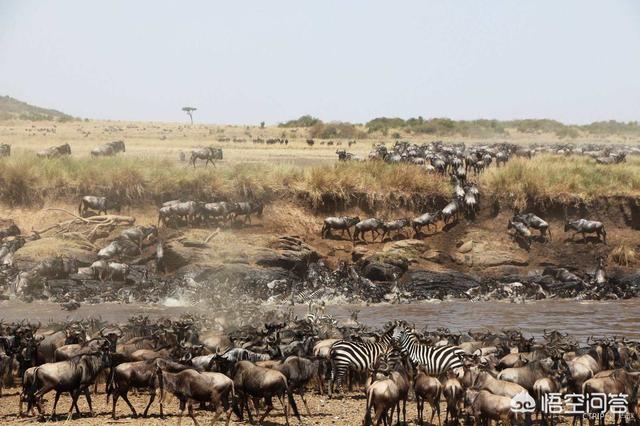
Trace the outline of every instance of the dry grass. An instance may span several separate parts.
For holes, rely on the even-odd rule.
[[[197,125],[191,126],[174,123],[155,123],[100,121],[79,121],[63,123],[0,121],[0,142],[13,144],[13,157],[0,160],[0,203],[16,206],[42,205],[50,201],[75,203],[82,194],[109,195],[132,205],[143,205],[175,198],[209,200],[215,199],[278,198],[299,201],[316,208],[325,206],[348,207],[355,204],[375,209],[404,207],[421,210],[433,198],[450,197],[450,188],[445,180],[425,174],[417,167],[406,165],[392,166],[374,163],[336,164],[336,145],[321,145],[319,139],[312,148],[305,143],[308,129],[248,126]],[[603,195],[637,196],[640,190],[639,160],[631,158],[625,165],[599,166],[589,159],[541,156],[531,161],[514,159],[501,169],[491,168],[481,179],[482,191],[516,206],[522,206],[528,201],[554,200],[567,202],[588,201]],[[179,152],[210,144],[223,148],[225,159],[214,169],[200,166],[195,170],[177,160]],[[500,142],[529,143],[553,143],[562,141],[553,135],[513,133],[500,139],[455,138],[468,144]],[[122,138],[127,144],[127,152],[115,158],[90,160],[89,150],[102,143]],[[69,142],[73,153],[71,158],[47,160],[37,159],[33,153],[45,147]],[[364,157],[378,139],[362,139],[348,149],[345,143],[339,146]],[[255,138],[267,138],[289,137],[289,145],[252,144]],[[429,141],[429,137],[403,134],[401,138],[418,143]],[[598,142],[617,143],[631,140],[614,136],[598,138]],[[576,143],[596,141],[585,139],[571,141]]]
[[[552,201],[561,203],[590,202],[600,197],[623,196],[640,196],[640,158],[631,158],[625,163],[614,165],[597,165],[593,159],[584,157],[565,157],[549,155],[540,155],[531,160],[516,158],[509,161],[505,167],[491,168],[482,176],[481,182],[484,190],[494,197],[507,201],[515,207],[523,208],[528,202],[541,203]]]
[[[96,159],[84,157],[70,157],[54,159],[41,159],[30,153],[19,153],[2,161],[0,171],[0,201],[9,205],[41,205],[47,201],[60,199],[72,202],[85,194],[103,195],[130,205],[153,202],[157,203],[171,199],[215,200],[220,199],[303,199],[318,208],[328,199],[348,204],[358,197],[367,197],[373,200],[395,200],[402,197],[411,198],[413,194],[428,194],[434,197],[447,196],[450,191],[448,182],[442,177],[428,174],[421,168],[409,165],[394,166],[376,162],[322,165],[305,167],[289,165],[270,165],[263,163],[229,164],[215,168],[193,168],[167,159],[130,157],[126,156]]]
[[[637,254],[636,250],[632,247],[626,244],[622,243],[613,249],[609,255],[609,259],[619,265],[627,267],[636,263],[637,259]]]

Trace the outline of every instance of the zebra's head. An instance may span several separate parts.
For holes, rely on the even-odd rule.
[[[408,324],[403,321],[404,322],[397,322],[394,327],[392,333],[392,338],[397,341],[400,341],[404,339],[410,331],[410,328]]]

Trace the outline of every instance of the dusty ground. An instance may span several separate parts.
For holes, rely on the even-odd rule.
[[[308,394],[307,398],[311,416],[307,415],[300,398],[296,397],[298,407],[301,411],[303,424],[324,425],[361,425],[364,414],[365,401],[364,391],[348,393],[344,399],[329,399],[324,396],[313,394]],[[123,401],[119,401],[116,412],[117,420],[113,421],[111,417],[111,403],[107,404],[103,393],[92,399],[96,417],[88,417],[88,405],[82,396],[79,401],[79,406],[83,413],[81,418],[75,416],[72,425],[77,426],[93,426],[105,424],[117,424],[141,426],[163,425],[172,424],[177,421],[178,403],[174,397],[165,407],[165,419],[160,419],[157,402],[152,405],[149,418],[144,418],[133,419],[127,406]],[[35,418],[18,418],[18,388],[9,388],[0,400],[0,422],[4,425],[32,424],[37,422]],[[265,420],[264,425],[284,425],[285,421],[281,407],[276,401],[274,410]],[[63,423],[66,419],[66,412],[71,402],[66,395],[59,400],[57,421]],[[148,395],[130,395],[130,400],[138,412],[142,412],[148,401]],[[407,421],[409,425],[417,425],[417,413],[415,401],[411,399],[407,405]],[[196,410],[196,417],[201,424],[209,424],[214,416],[211,412]],[[53,397],[52,393],[48,395],[46,406],[47,413],[50,413]],[[426,403],[424,417],[428,421],[431,416],[430,409]],[[444,422],[446,404],[443,400],[441,404],[441,415]],[[231,425],[241,424],[233,414]],[[185,425],[192,424],[191,419],[182,419]],[[569,421],[562,420],[557,424],[569,424]],[[292,420],[291,424],[298,424],[296,420]],[[434,419],[434,424],[437,424],[437,415]],[[217,424],[222,424],[220,419]]]

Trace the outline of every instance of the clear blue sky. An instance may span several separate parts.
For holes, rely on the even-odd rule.
[[[274,123],[309,113],[325,120],[364,122],[375,116],[477,118],[553,118],[573,124],[607,119],[640,120],[640,1],[545,0],[527,1],[374,1],[370,0],[274,1],[108,1],[64,0],[58,1],[0,0],[0,92],[40,106],[53,107],[79,117],[148,120],[185,121],[182,105],[197,106],[196,121],[210,123]]]

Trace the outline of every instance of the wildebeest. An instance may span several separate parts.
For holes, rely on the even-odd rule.
[[[499,167],[501,162],[504,166],[505,165],[509,158],[508,154],[506,152],[500,151],[502,152],[498,152],[495,157],[496,161],[496,167]]]
[[[91,150],[91,156],[111,156],[116,154],[119,152],[125,152],[125,145],[123,141],[113,141],[99,146]]]
[[[35,401],[40,415],[44,415],[44,408],[42,402],[42,397],[52,390],[56,391],[51,417],[55,419],[55,409],[61,393],[70,392],[72,399],[71,410],[74,406],[78,412],[77,400],[81,392],[85,394],[92,416],[93,412],[89,390],[90,385],[94,383],[95,379],[102,370],[109,365],[108,346],[95,353],[81,355],[65,361],[44,364],[35,368],[28,392],[30,400]]]
[[[409,226],[410,220],[406,218],[398,219],[390,221],[386,221],[382,224],[382,228],[383,232],[382,235],[381,240],[384,240],[385,236],[387,235],[391,236],[391,231],[396,231],[396,236],[402,233],[402,231],[405,227]]]
[[[569,221],[565,223],[564,231],[567,232],[571,230],[575,231],[571,239],[572,241],[578,233],[581,233],[583,237],[583,241],[587,242],[586,241],[586,233],[596,233],[598,238],[602,240],[606,245],[606,232],[603,223],[598,221],[592,221],[584,219],[579,219],[577,220]]]
[[[348,234],[350,239],[352,239],[350,228],[360,222],[360,217],[340,216],[342,217],[328,217],[324,219],[324,223],[322,228],[321,233],[322,238],[326,238],[330,234],[332,229],[336,229],[340,230],[343,237],[345,230]]]
[[[478,205],[477,200],[475,195],[472,191],[468,190],[465,192],[464,199],[464,204],[466,211],[467,215],[473,217],[476,213],[478,209]]]
[[[366,398],[365,417],[363,422],[363,426],[380,425],[381,419],[385,425],[391,424],[389,417],[389,410],[393,415],[393,410],[400,400],[400,391],[397,384],[390,378],[377,380],[367,387],[366,393],[367,399]],[[374,409],[374,418],[371,417],[371,409]]]
[[[599,164],[616,164],[627,161],[626,160],[626,154],[624,153],[618,153],[603,157],[599,157],[595,158],[596,162]]]
[[[86,339],[86,334],[82,328],[76,325],[73,325],[44,337],[37,347],[37,363],[41,364],[54,362],[54,358],[56,349],[65,345],[84,342]]]
[[[336,153],[338,156],[338,160],[340,161],[361,160],[359,157],[352,153],[350,153],[343,149],[344,150],[337,150]]]
[[[142,249],[144,241],[149,239],[153,236],[157,237],[158,233],[157,227],[153,225],[147,226],[143,226],[139,225],[123,230],[120,235],[120,236],[128,239],[137,244],[140,249]]]
[[[220,202],[204,203],[199,206],[199,213],[202,217],[203,220],[209,220],[213,219],[217,221],[223,221],[225,222],[233,218],[233,216],[238,208],[235,203],[223,201]],[[261,207],[256,205],[255,208],[256,212],[261,211]],[[244,206],[251,210],[249,206]]]
[[[278,361],[263,361],[263,363],[271,363],[271,365],[262,365],[266,367],[274,369],[281,372],[287,379],[287,383],[292,392],[300,395],[308,415],[311,415],[308,405],[305,398],[305,392],[308,382],[314,378],[318,381],[320,389],[322,389],[322,373],[320,370],[320,360],[312,360],[298,356],[290,356],[285,359]]]
[[[514,215],[511,221],[522,223],[527,226],[540,231],[540,237],[551,240],[551,234],[548,223],[539,217],[532,213],[522,214]]]
[[[375,241],[375,238],[380,234],[378,230],[382,228],[383,222],[382,220],[375,218],[371,218],[360,221],[356,224],[353,236],[353,241],[358,240],[360,235],[362,235],[362,240],[366,242],[365,235],[366,232],[370,231],[372,236],[372,241]]]
[[[442,392],[442,385],[438,379],[427,375],[424,371],[423,367],[419,366],[417,374],[414,381],[414,392],[417,405],[418,417],[418,421],[421,425],[424,419],[423,416],[424,405],[425,401],[428,402],[431,407],[432,413],[429,423],[431,424],[435,415],[437,414],[439,424],[441,423],[440,418],[440,400]]]
[[[103,211],[106,216],[108,208],[118,208],[118,204],[111,202],[107,197],[85,196],[81,199],[78,209],[79,215],[82,216],[90,209],[96,211],[100,215]]]
[[[11,154],[11,145],[2,143],[4,144],[0,144],[0,157],[9,157]]]
[[[196,426],[199,425],[193,413],[192,401],[205,402],[212,402],[216,413],[212,422],[213,425],[219,416],[221,410],[220,401],[221,396],[216,388],[215,383],[204,373],[200,373],[194,370],[188,369],[175,373],[171,373],[159,365],[156,370],[161,389],[160,406],[162,411],[166,390],[173,394],[179,401],[180,405],[179,407],[180,411],[178,415],[179,421],[185,410],[188,406],[188,412],[193,421]],[[227,412],[227,425],[231,414],[230,408]],[[228,396],[228,391],[224,396]]]
[[[249,416],[249,421],[253,423],[252,415],[248,405],[249,397],[255,401],[264,397],[266,407],[264,412],[258,422],[260,424],[273,408],[272,397],[275,396],[279,399],[284,409],[285,419],[287,426],[289,423],[289,406],[291,407],[295,416],[301,421],[296,404],[286,378],[281,372],[275,370],[257,366],[249,361],[240,361],[234,365],[233,369],[230,375],[232,377],[236,391],[241,398],[240,407],[235,406],[234,401],[234,410],[239,417],[243,417],[244,408],[246,408]],[[283,399],[287,397],[287,402]]]
[[[416,218],[412,219],[411,224],[414,230],[416,237],[421,231],[422,227],[427,226],[428,231],[432,225],[436,226],[435,225],[438,215],[437,211],[436,213],[425,213],[420,216]]]
[[[447,378],[442,387],[444,398],[447,404],[447,408],[445,418],[445,424],[448,424],[449,415],[457,424],[460,413],[460,406],[463,402],[464,397],[462,385],[457,378],[451,369],[447,374]]]
[[[508,230],[513,229],[515,230],[514,238],[518,239],[524,242],[527,248],[529,248],[531,244],[531,239],[532,235],[531,232],[525,224],[521,222],[515,222],[510,219],[507,228]]]
[[[264,207],[263,203],[259,201],[252,201],[248,202],[239,202],[233,204],[233,212],[238,216],[244,216],[244,223],[248,222],[251,223],[251,214],[254,213],[260,218],[262,215]]]
[[[68,143],[65,144],[48,148],[37,153],[37,156],[43,158],[54,158],[67,155],[71,155],[71,149]]]
[[[177,202],[177,203],[162,207],[159,210],[158,222],[157,226],[159,227],[161,223],[166,226],[170,219],[183,219],[189,225],[196,220],[197,215],[201,212],[203,204],[193,201],[189,201],[185,202]]]
[[[479,424],[486,424],[485,420],[494,420],[499,421],[503,424],[507,425],[511,424],[516,414],[512,411],[511,404],[511,398],[493,394],[485,390],[481,390],[467,389],[465,396],[465,403],[467,406],[468,413],[480,422]]]
[[[600,376],[592,378],[584,382],[582,386],[582,393],[585,395],[628,395],[629,399],[628,406],[629,413],[633,416],[637,416],[636,409],[637,404],[638,390],[640,386],[640,375],[636,372],[630,372],[623,369],[617,369]],[[618,416],[624,416],[624,414],[615,413],[615,424],[618,424]],[[600,424],[604,426],[604,416],[602,416]]]
[[[445,225],[450,221],[448,220],[453,219],[454,222],[457,222],[459,214],[460,208],[459,204],[457,200],[453,200],[443,208],[438,214],[443,218]]]
[[[157,372],[158,365],[169,372],[177,372],[191,368],[171,361],[156,359],[142,361],[128,362],[120,364],[113,369],[113,386],[110,390],[113,396],[112,405],[112,418],[116,420],[116,408],[118,400],[121,397],[127,404],[132,412],[133,417],[137,417],[137,412],[127,397],[130,389],[150,389],[150,398],[143,413],[143,417],[147,416],[149,408],[155,399],[157,390],[159,386]],[[162,404],[160,414],[163,415],[162,408]]]
[[[191,156],[190,161],[195,169],[196,163],[196,159],[205,160],[205,168],[210,162],[215,168],[215,162],[213,161],[217,159],[220,160],[223,158],[223,150],[219,148],[209,147],[197,149],[191,151]]]

